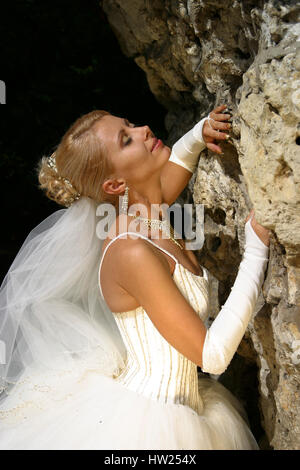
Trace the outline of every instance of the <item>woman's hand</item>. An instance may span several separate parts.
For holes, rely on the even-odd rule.
[[[226,131],[231,128],[231,124],[226,122],[231,116],[231,114],[225,114],[221,113],[227,108],[227,105],[221,105],[212,110],[209,115],[211,119],[204,122],[202,134],[206,145],[208,149],[219,154],[223,154],[221,147],[215,142],[218,140],[227,140],[229,136]]]
[[[251,217],[253,213],[253,216],[251,222],[250,222],[253,229],[262,242],[267,246],[269,246],[270,242],[270,230],[267,229],[260,224],[256,221],[254,213],[254,209],[251,209],[250,213],[249,214],[245,220],[245,224]]]

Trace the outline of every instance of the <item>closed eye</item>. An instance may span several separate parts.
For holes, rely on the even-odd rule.
[[[132,142],[132,138],[130,138],[125,142],[125,146],[131,143]]]
[[[125,145],[125,146],[130,144],[132,142],[132,138],[130,136],[127,141],[126,141],[124,145]],[[135,127],[135,124],[131,123],[129,123],[126,119],[126,124],[130,127]],[[124,136],[128,137],[126,134]]]

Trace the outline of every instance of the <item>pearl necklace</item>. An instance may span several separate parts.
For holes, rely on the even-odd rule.
[[[170,224],[167,219],[160,220],[158,219],[153,219],[143,218],[143,217],[131,214],[128,213],[128,215],[133,217],[138,221],[146,223],[148,228],[152,227],[160,230],[167,235],[169,239],[170,239],[183,250],[183,248],[179,242],[174,238],[174,230],[172,226]]]

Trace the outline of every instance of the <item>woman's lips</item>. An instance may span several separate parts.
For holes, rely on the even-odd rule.
[[[152,151],[152,152],[158,148],[162,143],[163,142],[159,139],[158,139],[154,146],[153,150]]]

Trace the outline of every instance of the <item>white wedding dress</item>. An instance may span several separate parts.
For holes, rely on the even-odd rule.
[[[101,449],[110,450],[123,449],[166,450],[259,449],[249,428],[244,410],[238,400],[216,380],[197,372],[197,366],[171,346],[158,331],[142,307],[126,312],[112,312],[126,348],[127,355],[125,365],[118,375],[110,377],[101,372],[101,368],[83,370],[78,379],[71,381],[69,375],[53,376],[53,383],[60,391],[52,401],[44,402],[40,398],[43,393],[43,377],[36,376],[36,382],[26,385],[22,392],[22,405],[18,404],[18,395],[14,393],[6,398],[0,410],[0,449]],[[143,237],[173,258],[176,263],[173,279],[184,296],[203,321],[207,320],[209,300],[209,278],[207,270],[203,267],[203,277],[194,274],[177,262],[174,256],[147,238]],[[107,249],[117,237],[106,246],[99,269]]]

